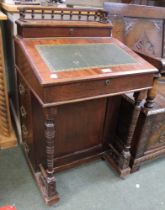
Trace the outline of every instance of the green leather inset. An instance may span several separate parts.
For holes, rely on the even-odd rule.
[[[50,70],[50,71],[55,72],[62,71],[77,70],[93,68],[107,68],[109,67],[122,65],[133,64],[137,63],[137,61],[131,56],[117,45],[108,43],[97,43],[95,44],[77,44],[43,45],[37,45],[35,46],[40,55],[44,61],[48,66]]]

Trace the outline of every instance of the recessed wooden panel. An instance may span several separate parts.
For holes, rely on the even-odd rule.
[[[163,34],[163,20],[149,19],[126,18],[125,18],[124,20],[125,24],[125,29],[124,33],[125,39],[125,44],[135,50],[138,50],[149,55],[158,56],[156,57],[161,57],[162,51],[162,42],[161,42]]]
[[[148,138],[147,148],[146,149],[148,150],[153,149],[159,147],[163,145],[165,145],[165,113],[161,112],[163,113],[160,113],[156,115],[150,116],[150,119],[149,119],[152,123],[151,127],[150,128],[150,134]]]
[[[103,124],[105,116],[106,106],[106,100],[105,98],[103,99],[94,100],[90,101],[86,101],[79,103],[64,105],[59,107],[58,110],[57,121],[58,119],[57,128],[57,134],[56,132],[57,137],[55,143],[55,157],[64,155],[96,146],[97,145],[102,143]]]
[[[54,144],[55,148],[55,159],[57,158],[55,167],[56,166],[70,162],[81,157],[89,156],[89,153],[96,154],[100,151],[100,147],[103,142],[103,131],[106,109],[106,98],[102,99],[94,100],[90,101],[86,101],[79,103],[70,104],[59,106],[58,109],[56,119],[57,122],[56,127],[56,136]],[[33,131],[33,145],[32,150],[29,154],[29,158],[30,158],[34,168],[37,169],[39,164],[41,163],[45,166],[45,153],[44,126],[44,122],[43,111],[41,106],[32,94],[32,124],[29,125]],[[60,159],[67,155],[70,155],[61,162]]]

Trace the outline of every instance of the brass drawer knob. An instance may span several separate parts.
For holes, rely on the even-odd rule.
[[[26,152],[29,153],[30,151],[28,144],[25,142],[23,144]]]
[[[74,33],[74,28],[70,28],[69,30],[71,35],[72,34]]]
[[[28,134],[28,129],[27,128],[24,124],[20,127],[22,128],[22,132],[23,136],[27,136]]]
[[[105,85],[108,86],[110,85],[110,80],[108,79],[106,80],[105,81]]]
[[[20,110],[21,116],[25,118],[27,115],[27,113],[23,105],[22,107],[21,105]]]
[[[25,93],[25,88],[24,87],[20,82],[19,87],[19,91],[20,95],[24,95]]]

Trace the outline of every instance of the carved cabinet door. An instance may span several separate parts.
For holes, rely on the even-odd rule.
[[[125,43],[126,45],[134,50],[137,50],[142,52],[153,56],[162,57],[163,49],[163,20],[150,19],[138,18],[126,17],[118,16],[114,16],[113,18],[112,16],[113,29],[112,33],[114,37]]]
[[[149,116],[151,117],[147,120],[150,120],[150,127],[146,129],[150,129],[150,135],[148,137],[148,142],[146,146],[146,150],[155,149],[155,148],[165,146],[165,113],[160,113],[155,115]]]
[[[125,44],[135,50],[138,50],[144,53],[155,56],[160,57],[162,56],[162,50],[163,30],[163,21],[161,20],[147,19],[126,18],[125,18],[125,30],[124,34],[125,40]]]

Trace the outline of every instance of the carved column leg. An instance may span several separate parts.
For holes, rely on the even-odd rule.
[[[152,108],[153,106],[154,100],[156,96],[157,92],[157,86],[158,80],[161,75],[158,73],[156,75],[155,73],[154,82],[153,80],[153,85],[152,89],[149,90],[147,94],[147,97],[145,105],[146,108]]]
[[[59,197],[57,192],[56,189],[56,180],[54,174],[54,153],[55,149],[54,145],[55,141],[56,127],[55,121],[56,119],[54,113],[55,115],[56,110],[52,109],[48,109],[45,113],[45,133],[46,153],[46,161],[47,169],[45,170],[42,165],[39,166],[41,171],[40,178],[43,187],[42,191],[44,192],[44,198],[47,204],[50,205],[55,203],[59,201]]]
[[[104,157],[115,169],[119,174],[121,177],[125,177],[126,175],[130,174],[131,169],[130,166],[130,162],[131,158],[130,149],[134,133],[138,119],[140,113],[141,107],[141,102],[146,96],[146,91],[142,91],[134,94],[135,101],[134,105],[134,109],[132,114],[128,130],[128,135],[125,141],[124,141],[116,136],[115,139],[116,137],[115,141],[118,142],[114,144],[112,143],[109,144],[109,149],[105,155],[104,156]]]
[[[56,193],[56,181],[54,175],[54,149],[55,131],[55,122],[54,124],[53,120],[46,120],[45,125],[45,134],[46,146],[47,164],[47,172],[48,176],[47,180],[48,188],[48,197],[51,197],[58,193]]]
[[[141,103],[144,98],[146,94],[146,91],[141,91],[143,92],[136,92],[134,95],[135,100],[134,109],[133,111],[131,120],[130,125],[128,131],[128,135],[126,141],[126,142],[122,151],[119,162],[119,165],[121,169],[125,169],[129,167],[131,157],[130,150],[131,145],[134,133],[137,123],[141,108]]]

